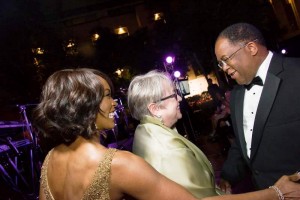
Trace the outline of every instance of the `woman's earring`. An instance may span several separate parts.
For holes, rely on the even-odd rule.
[[[160,122],[164,125],[164,123],[161,115],[157,115],[156,117],[158,118]]]
[[[94,123],[95,129],[98,130],[98,128],[96,124],[97,123]]]

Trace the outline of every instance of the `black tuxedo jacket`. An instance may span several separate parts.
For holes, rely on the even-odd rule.
[[[283,175],[288,175],[300,170],[300,58],[286,58],[278,54],[274,54],[271,61],[260,100],[258,106],[254,123],[251,148],[251,154],[250,159],[247,155],[246,145],[243,128],[243,104],[245,91],[244,87],[239,85],[234,88],[231,94],[230,104],[232,121],[236,139],[229,152],[228,157],[223,166],[221,177],[233,184],[239,181],[245,173],[247,168],[251,170],[254,183],[258,189],[266,188],[272,185]]]

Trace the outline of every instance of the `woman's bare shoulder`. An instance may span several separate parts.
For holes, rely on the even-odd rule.
[[[144,175],[151,175],[155,174],[154,170],[141,158],[128,151],[124,151],[118,150],[115,154],[112,161],[111,170],[111,194],[118,197],[125,193],[129,195],[135,196],[136,192],[136,188],[147,188],[142,186],[145,181]],[[148,180],[150,179],[145,179]]]
[[[126,166],[130,164],[130,166],[134,165],[138,165],[145,164],[144,162],[146,162],[142,158],[128,151],[118,150],[115,154],[113,161],[113,163],[111,163],[115,166],[119,166],[118,165],[122,166],[126,165]]]
[[[147,163],[144,159],[130,152],[126,151],[117,151],[112,162],[112,168],[116,173],[120,173],[125,174],[129,176],[138,176],[142,174],[144,174],[143,176],[145,176],[145,174],[150,174],[156,173],[152,166]]]

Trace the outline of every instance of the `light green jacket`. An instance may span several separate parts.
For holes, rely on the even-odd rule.
[[[133,146],[133,153],[143,158],[158,171],[165,176],[181,185],[191,192],[196,198],[201,198],[209,196],[213,196],[221,194],[220,190],[216,188],[214,178],[214,173],[210,162],[201,150],[191,142],[179,134],[175,128],[171,129],[165,126],[157,119],[153,117],[147,116],[142,119],[135,132]]]

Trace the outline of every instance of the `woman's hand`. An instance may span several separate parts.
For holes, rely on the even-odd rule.
[[[300,184],[296,182],[300,180],[300,174],[299,172],[289,176],[283,176],[276,182],[274,186],[276,186],[282,193],[285,199],[291,199],[295,200],[296,199],[300,199]]]

